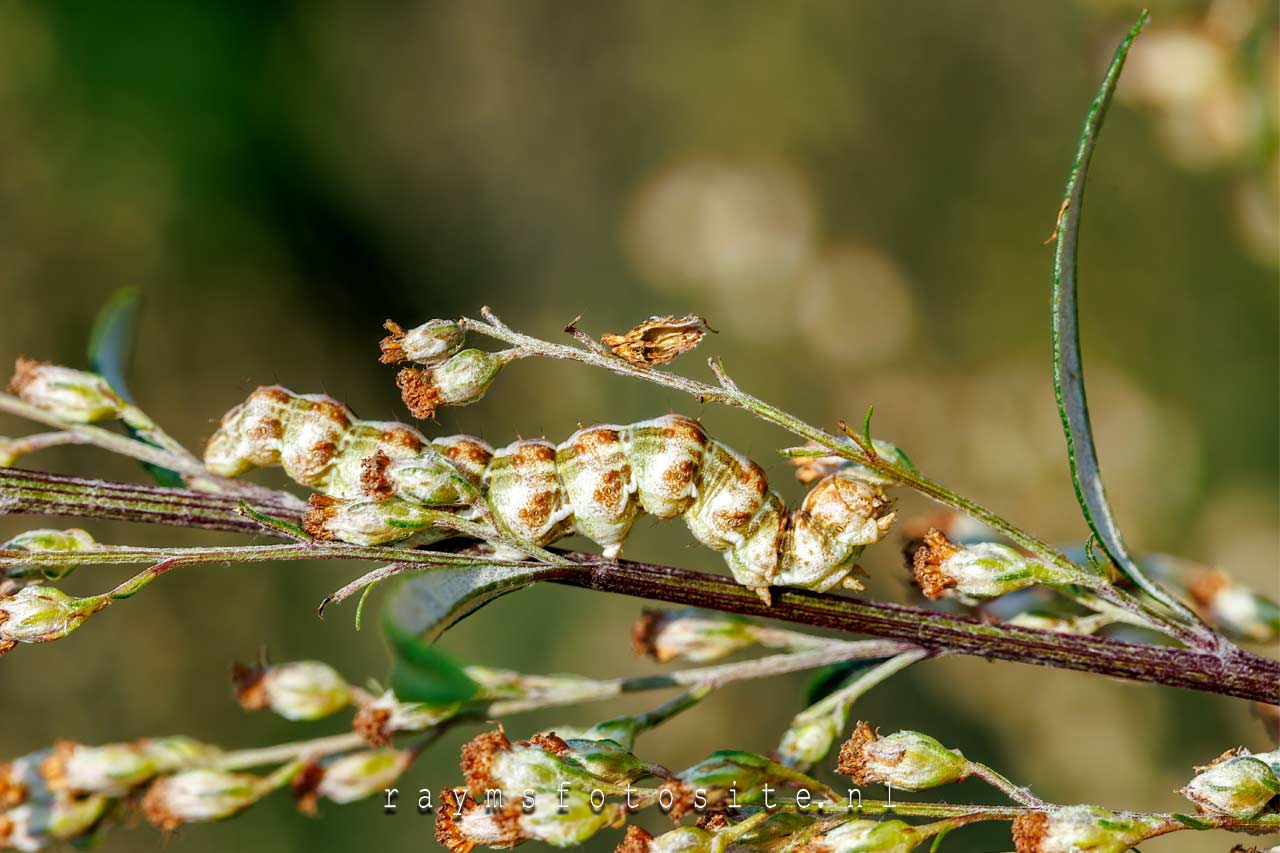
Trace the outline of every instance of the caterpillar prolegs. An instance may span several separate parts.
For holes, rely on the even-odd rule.
[[[580,429],[558,446],[542,439],[516,441],[496,452],[480,439],[460,435],[429,440],[415,429],[401,424],[358,420],[343,404],[323,395],[298,395],[275,385],[259,389],[225,416],[205,452],[206,466],[217,475],[238,476],[253,467],[280,465],[297,483],[318,489],[304,525],[313,536],[364,545],[442,539],[447,533],[432,526],[442,508],[493,526],[517,541],[543,547],[576,531],[600,545],[607,557],[617,557],[640,511],[664,519],[682,516],[697,541],[723,554],[738,583],[761,592],[776,584],[825,591],[845,581],[863,548],[884,538],[894,518],[891,502],[877,485],[859,478],[853,467],[824,475],[807,493],[798,508],[789,511],[757,464],[708,436],[696,420],[675,414],[625,426],[597,425]]]

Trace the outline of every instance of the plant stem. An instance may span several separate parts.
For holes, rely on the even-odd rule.
[[[275,745],[267,747],[238,750],[225,753],[216,760],[213,766],[221,770],[231,771],[287,762],[300,758],[316,758],[365,747],[365,742],[359,734],[350,732],[336,735]]]
[[[519,585],[545,580],[644,598],[899,640],[957,653],[1103,674],[1127,679],[1280,704],[1280,663],[1240,650],[1228,656],[1035,630],[910,607],[801,590],[777,589],[773,606],[765,606],[753,593],[726,577],[625,560],[611,561],[594,554],[569,552],[574,567],[539,565]],[[0,468],[0,513],[96,517],[263,534],[263,527],[238,512],[238,499],[178,489],[167,489]],[[330,543],[261,546],[261,551],[225,549],[217,560],[339,558],[382,560],[399,566],[380,575],[384,578],[428,564],[444,565],[445,554],[384,547],[370,548]],[[278,517],[297,521],[301,514],[284,506],[259,507]],[[148,559],[170,559],[172,549],[150,550]],[[504,563],[486,557],[466,557],[467,564]],[[85,551],[57,559],[86,563]],[[20,551],[13,559],[30,562],[41,556]]]

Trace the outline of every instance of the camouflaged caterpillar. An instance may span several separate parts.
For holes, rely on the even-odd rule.
[[[405,540],[428,542],[450,535],[431,526],[441,508],[495,527],[517,541],[543,547],[576,531],[600,545],[606,557],[617,557],[640,510],[662,519],[682,516],[697,541],[723,554],[737,581],[766,597],[769,586],[792,586],[824,591],[841,584],[857,585],[848,575],[863,548],[884,538],[893,520],[892,503],[877,485],[857,476],[855,469],[836,470],[819,479],[796,509],[789,512],[757,464],[708,436],[696,420],[673,414],[625,426],[597,425],[580,429],[558,446],[541,439],[517,441],[497,451],[479,439],[462,435],[430,439],[404,424],[359,420],[346,406],[324,395],[299,395],[274,385],[260,388],[227,414],[204,452],[210,472],[235,477],[254,467],[281,465],[297,483],[317,489],[304,525],[315,537],[371,546]]]

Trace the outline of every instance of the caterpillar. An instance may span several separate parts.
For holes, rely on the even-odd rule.
[[[359,420],[344,404],[323,395],[299,395],[279,386],[261,387],[225,415],[205,450],[205,465],[216,475],[235,477],[253,468],[279,465],[294,482],[316,489],[304,526],[312,536],[364,545],[441,539],[448,534],[431,526],[441,507],[492,526],[518,542],[544,546],[575,532],[600,545],[605,557],[617,558],[633,524],[641,511],[664,520],[681,515],[696,540],[723,554],[736,580],[766,597],[769,586],[792,586],[824,591],[842,583],[857,586],[849,574],[863,548],[884,538],[893,520],[892,504],[878,485],[858,476],[855,468],[837,469],[817,480],[796,509],[789,511],[756,463],[708,436],[696,419],[670,414],[625,426],[603,424],[582,428],[558,445],[544,439],[518,440],[496,451],[480,439],[463,435],[428,439],[414,428],[398,423]]]

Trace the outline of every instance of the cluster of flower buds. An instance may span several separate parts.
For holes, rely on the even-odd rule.
[[[444,406],[461,406],[476,402],[482,398],[502,367],[521,356],[516,349],[495,353],[473,348],[462,349],[465,338],[464,332],[456,322],[441,320],[432,320],[406,331],[389,319],[384,325],[390,334],[381,341],[381,362],[391,364],[412,362],[422,366],[402,368],[396,378],[405,405],[416,418],[432,419],[437,408]]]
[[[765,596],[770,585],[796,586],[823,591],[848,581],[853,562],[865,546],[882,540],[895,517],[882,490],[845,469],[825,476],[814,485],[798,508],[789,512],[757,464],[710,438],[695,420],[673,415],[626,426],[600,425],[582,429],[558,446],[544,440],[520,440],[495,453],[477,439],[459,435],[430,442],[408,427],[356,420],[346,407],[327,397],[296,395],[280,387],[261,388],[226,415],[205,451],[206,466],[217,475],[236,476],[254,466],[281,465],[296,482],[323,490],[304,523],[311,535],[365,545],[384,544],[423,535],[439,517],[431,508],[468,509],[484,501],[485,513],[502,533],[521,543],[543,547],[575,531],[602,545],[606,556],[617,557],[640,510],[664,519],[682,516],[698,541],[724,555],[737,580]]]
[[[1012,832],[1017,853],[1123,853],[1158,830],[1158,822],[1152,819],[1119,815],[1101,807],[1089,805],[1077,805],[1055,808],[1046,812],[1029,812],[1013,820]]]
[[[15,594],[0,596],[0,655],[7,653],[19,643],[35,643],[51,641],[65,637],[80,626],[89,616],[106,606],[108,599],[99,598],[76,599],[53,587],[42,585],[21,587]]]
[[[300,661],[274,665],[264,663],[256,666],[234,665],[233,679],[240,704],[247,710],[269,709],[286,719],[298,721],[321,719],[347,707],[352,702],[352,689],[332,667],[320,661]]]
[[[1280,605],[1239,583],[1222,569],[1209,569],[1199,573],[1188,585],[1188,591],[1198,610],[1207,620],[1235,639],[1265,643],[1280,640]]]
[[[7,390],[29,404],[46,411],[67,422],[85,424],[103,420],[122,418],[137,411],[122,399],[104,378],[95,374],[20,357],[16,362],[14,373]]]
[[[881,737],[865,722],[859,722],[852,736],[842,747],[839,755],[838,772],[851,777],[855,784],[861,785],[878,783],[909,791],[923,790],[962,780],[971,774],[971,764],[959,751],[946,748],[934,738],[915,731],[901,731]]]
[[[23,532],[0,545],[0,550],[36,553],[59,552],[80,552],[93,550],[97,545],[91,535],[82,528],[63,529],[37,529]],[[0,576],[16,578],[40,577],[56,580],[69,574],[75,567],[65,566],[55,570],[47,568],[16,564],[0,564]]]
[[[995,598],[1036,584],[1059,585],[1089,581],[1083,574],[1069,574],[1057,568],[1040,563],[1003,544],[987,542],[964,545],[953,543],[940,531],[932,529],[925,535],[923,543],[914,553],[912,564],[915,581],[926,597],[934,600],[956,595],[976,599]]]
[[[1257,817],[1280,793],[1280,781],[1277,777],[1277,767],[1280,763],[1280,749],[1268,754],[1252,755],[1242,748],[1225,753],[1209,765],[1199,768],[1196,776],[1179,792],[1197,805],[1204,812],[1245,820]]]

